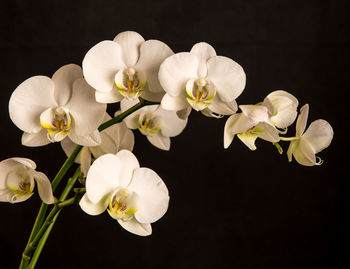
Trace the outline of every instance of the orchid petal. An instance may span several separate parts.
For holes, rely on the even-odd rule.
[[[55,202],[52,190],[51,182],[50,181],[44,173],[39,172],[32,170],[32,172],[31,172],[37,184],[38,192],[41,199],[44,203],[48,204],[52,204]]]
[[[159,134],[158,132],[157,134],[150,136],[152,135],[148,135],[147,138],[151,144],[160,149],[165,150],[170,150],[170,145],[171,143],[170,138]]]
[[[95,94],[96,101],[100,103],[114,103],[119,102],[125,98],[118,92],[117,86],[114,86],[112,90],[108,92],[104,92],[96,91]]]
[[[237,113],[239,114],[234,114],[230,116],[227,120],[225,124],[224,131],[224,148],[228,148],[230,144],[231,144],[235,134],[241,133],[251,128],[255,125],[255,122],[254,122],[249,119],[242,113]]]
[[[85,178],[91,165],[91,153],[88,147],[83,147],[79,154],[80,158],[81,168],[81,172],[84,174]]]
[[[291,141],[289,146],[287,152],[288,161],[291,162],[292,160],[293,153],[296,147],[299,142],[300,141]]]
[[[133,219],[126,221],[121,220],[117,220],[120,225],[126,230],[134,234],[141,236],[147,236],[152,234],[152,229],[150,224],[146,223],[142,223],[138,222],[134,217]]]
[[[176,112],[176,113],[179,118],[184,120],[188,118],[192,110],[192,107],[191,106],[187,106],[187,107]]]
[[[76,134],[80,136],[87,135],[93,132],[102,123],[103,119],[106,109],[106,104],[97,103],[95,100],[95,92],[93,88],[87,84],[87,82],[83,79],[79,79],[74,82],[72,96],[66,107],[69,108],[71,114],[74,120],[74,130]]]
[[[75,133],[75,130],[71,130],[71,131],[68,135],[68,136],[74,143],[78,145],[87,146],[91,147],[92,146],[96,146],[101,144],[101,138],[100,134],[97,129],[90,134],[81,136]]]
[[[122,60],[122,51],[121,47],[117,43],[112,41],[107,40],[99,43],[90,49],[85,56],[82,64],[84,76],[87,82],[95,89],[100,92],[108,92],[112,90],[114,86],[114,77],[117,72],[126,66]]]
[[[299,143],[296,143],[294,148],[293,155],[296,161],[300,164],[307,166],[312,166],[317,164],[316,159],[315,153],[313,150],[312,146],[306,141],[304,141],[300,140]]]
[[[309,106],[310,105],[306,104],[302,107],[301,107],[300,111],[296,124],[296,136],[299,137],[304,133],[306,126],[309,110]]]
[[[201,78],[205,78],[207,75],[207,61],[212,57],[216,56],[216,53],[213,47],[207,43],[203,42],[202,42],[195,44],[192,48],[190,52],[192,55],[196,55],[199,61],[198,72],[198,77]]]
[[[135,214],[135,218],[142,223],[152,223],[156,221],[162,217],[168,209],[169,197],[168,190],[166,186],[162,180],[157,173],[152,170],[148,168],[139,168],[134,171],[133,177],[128,189],[134,191],[140,197],[141,205],[139,209]]]
[[[213,112],[220,115],[231,115],[235,113],[236,113],[237,109],[238,109],[237,104],[235,100],[231,102],[224,102],[217,96],[216,96],[210,101],[212,102],[210,106],[208,108]]]
[[[260,128],[264,131],[257,133],[259,137],[260,138],[267,141],[274,143],[279,141],[279,132],[275,127],[268,124],[264,122],[260,122],[262,123],[257,124],[254,130],[256,129],[259,130]]]
[[[260,122],[265,122],[270,123],[268,113],[268,111],[266,107],[261,105],[240,105],[239,107],[242,111],[245,116],[253,122],[255,123],[254,125]]]
[[[104,196],[108,194],[112,194],[115,189],[120,185],[120,179],[121,163],[118,157],[112,154],[105,154],[94,161],[89,170],[86,179],[86,192],[90,201],[93,203],[98,203]]]
[[[186,109],[189,107],[191,108],[190,104],[186,101],[184,94],[181,94],[175,97],[172,96],[166,93],[161,101],[161,105],[163,109],[168,110],[177,111],[181,110]]]
[[[115,37],[113,41],[120,45],[122,52],[122,58],[126,66],[130,67],[135,66],[139,58],[139,53],[141,44],[145,42],[144,38],[139,34],[137,32],[131,31],[126,31],[120,33]]]
[[[255,141],[258,137],[258,134],[252,133],[241,133],[236,136],[251,150],[256,150]]]
[[[53,83],[54,81],[55,87],[54,94],[56,101],[59,106],[64,106],[69,100],[71,96],[74,81],[78,79],[83,77],[83,73],[81,67],[77,65],[73,64],[70,64],[63,66],[55,72],[52,78]]]
[[[43,146],[49,144],[50,142],[47,137],[47,133],[46,129],[42,128],[39,132],[35,133],[27,133],[25,132],[23,133],[21,141],[23,145],[30,147],[34,147]]]
[[[184,92],[185,90],[186,83],[188,80],[197,78],[197,73],[199,61],[195,55],[191,55],[190,53],[182,52],[171,56],[164,60],[160,67],[158,76],[160,84],[169,95],[174,96],[178,96]]]
[[[302,135],[301,140],[303,141],[307,141],[310,146],[312,147],[315,154],[321,151],[329,146],[332,140],[334,132],[331,126],[327,121],[321,119],[313,122],[310,125],[304,134]]]
[[[168,57],[174,54],[172,50],[164,43],[160,41],[156,40],[148,40],[143,43],[140,47],[140,57],[136,65],[136,69],[140,69],[146,74],[147,78],[147,84],[149,91],[154,92],[165,92],[159,82],[158,77],[159,68],[162,62]]]
[[[39,119],[41,113],[49,107],[53,107],[58,106],[54,98],[54,85],[53,81],[49,78],[44,76],[35,76],[26,80],[15,89],[11,96],[9,103],[9,111],[11,120],[15,123],[15,125],[23,131],[29,133],[36,133],[40,131],[41,127]]]
[[[176,113],[177,112],[165,110],[160,107],[156,110],[156,114],[160,119],[161,132],[163,136],[169,137],[173,137],[179,135],[184,129],[187,123],[187,119],[183,120],[178,117]]]
[[[143,88],[144,90],[141,96],[144,99],[148,101],[155,102],[160,102],[165,94],[165,91],[156,92],[152,92],[148,89],[148,85],[146,84],[144,88]]]
[[[80,206],[82,210],[86,213],[90,215],[98,215],[104,212],[107,208],[109,203],[110,195],[107,195],[100,200],[96,203],[92,203],[89,199],[87,195],[88,194],[84,194],[79,203]]]
[[[133,153],[127,150],[121,150],[115,155],[120,161],[121,166],[119,176],[119,186],[121,186],[126,187],[130,182],[135,169],[139,168],[140,167],[139,163],[137,159]]]
[[[226,102],[230,102],[234,100],[241,94],[245,87],[246,80],[246,76],[243,69],[240,65],[229,58],[222,56],[216,56],[209,59],[207,63],[208,70],[208,74],[207,76],[208,80],[212,81],[216,87],[217,93],[222,101]]]

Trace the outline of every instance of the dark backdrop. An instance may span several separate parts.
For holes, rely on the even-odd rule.
[[[335,136],[331,146],[319,155],[326,161],[319,167],[304,167],[294,162],[288,163],[286,155],[280,156],[271,144],[263,141],[257,141],[258,151],[251,152],[236,138],[228,150],[223,150],[223,129],[225,121],[207,118],[198,113],[192,113],[187,127],[181,135],[173,139],[170,153],[152,147],[143,136],[137,133],[134,153],[138,156],[141,165],[154,169],[166,181],[172,199],[167,214],[153,225],[153,235],[145,238],[135,236],[125,231],[107,214],[94,217],[86,214],[77,206],[63,210],[38,263],[38,268],[268,268],[349,268],[349,222],[348,143],[345,139],[349,129],[348,97],[349,81],[349,1],[262,0],[258,1],[135,1],[11,1],[1,2],[0,15],[1,146],[0,160],[15,156],[29,157],[37,162],[38,168],[52,178],[66,157],[58,143],[39,148],[28,148],[19,144],[22,132],[14,126],[8,116],[7,104],[12,91],[28,77],[40,74],[50,76],[62,65],[70,63],[80,64],[87,50],[102,40],[111,39],[121,31],[132,30],[139,32],[146,39],[159,39],[166,43],[176,52],[189,51],[196,42],[205,41],[213,45],[218,54],[232,58],[243,66],[247,75],[246,89],[237,100],[239,104],[252,104],[263,99],[271,90],[282,89],[287,90],[298,98],[301,104],[310,103],[309,122],[321,118],[330,122],[334,129]],[[40,202],[37,194],[24,203],[12,205],[0,203],[0,268],[16,268],[35,218]],[[289,134],[294,135],[295,127],[291,127]],[[289,144],[283,143],[285,151]]]

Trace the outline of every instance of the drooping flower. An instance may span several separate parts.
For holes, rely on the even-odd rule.
[[[99,157],[91,166],[86,179],[86,193],[82,198],[80,202],[81,208],[87,213],[91,215],[97,215],[103,213],[106,209],[112,218],[116,219],[122,227],[132,233],[143,236],[152,234],[151,224],[161,218],[167,210],[169,201],[169,197],[167,187],[159,176],[152,169],[140,167],[137,159],[130,151],[124,150],[120,150],[116,155],[108,154]]]
[[[113,125],[105,129],[100,133],[101,137],[101,144],[97,146],[84,146],[75,161],[81,164],[81,169],[82,173],[86,176],[91,164],[91,155],[96,158],[108,153],[115,154],[122,149],[126,149],[132,151],[134,146],[134,135],[132,131],[128,129],[125,123],[121,122]],[[67,156],[70,156],[76,146],[74,142],[69,139],[65,139],[60,143],[63,149]],[[105,116],[104,121],[105,122],[111,119],[111,118],[106,112]]]
[[[238,137],[250,150],[256,150],[255,141],[258,138],[274,143],[279,141],[279,132],[274,126],[269,118],[268,110],[266,106],[260,105],[242,105],[238,107],[242,110],[242,113],[232,114],[227,120],[225,124],[224,133],[224,148],[228,148],[236,134]]]
[[[288,160],[292,162],[292,156],[294,156],[295,160],[300,164],[307,166],[319,165],[323,162],[316,154],[329,146],[332,140],[334,132],[331,126],[327,121],[320,119],[312,122],[307,130],[305,131],[308,116],[309,108],[308,103],[300,109],[300,113],[297,120],[296,127],[296,135],[295,140],[291,141],[287,152]]]
[[[237,105],[235,100],[242,92],[245,86],[246,77],[243,68],[237,63],[229,58],[222,56],[217,56],[213,47],[206,43],[202,42],[194,45],[190,52],[186,52],[178,53],[167,58],[161,65],[159,72],[159,80],[161,84],[166,92],[161,102],[162,107],[167,110],[179,111],[178,115],[184,119],[188,116],[192,108],[208,116],[231,115],[237,111]]]
[[[100,143],[100,136],[97,128],[102,121],[107,105],[98,103],[95,100],[93,88],[87,84],[83,77],[82,71],[80,67],[74,64],[70,64],[62,67],[56,71],[52,78],[44,76],[35,76],[28,79],[18,86],[12,94],[9,103],[9,109],[10,117],[17,127],[24,131],[22,138],[22,144],[28,146],[40,146],[55,142],[61,141],[67,136],[77,144],[86,145],[96,145]]]
[[[277,90],[269,94],[264,100],[262,104],[268,108],[268,110],[271,122],[278,128],[285,129],[289,126],[295,121],[297,114],[298,100],[291,94],[285,91],[281,90]]]
[[[178,135],[182,132],[185,127],[187,123],[187,119],[180,119],[177,115],[175,111],[170,111],[162,109],[160,105],[150,105],[142,108],[136,111],[124,119],[124,121],[129,129],[138,129],[142,134],[146,136],[150,143],[156,147],[163,150],[169,150],[171,142],[170,138]],[[124,111],[132,106],[137,103],[134,101],[123,100],[121,103],[121,110]]]
[[[0,162],[0,201],[5,202],[16,203],[24,201],[31,197],[33,194],[33,190],[36,182],[40,198],[41,198],[44,203],[49,204],[54,203],[54,199],[50,182],[46,175],[40,172],[35,171],[36,165],[32,160],[25,158],[10,158]]]
[[[165,58],[173,54],[172,50],[163,42],[156,40],[149,40],[145,41],[143,37],[135,32],[127,31],[118,34],[113,41],[107,40],[100,42],[89,50],[85,56],[82,66],[85,78],[90,85],[96,89],[96,101],[103,103],[111,103],[118,102],[125,98],[129,100],[137,99],[140,95],[145,99],[151,101],[160,101],[164,95],[164,91],[158,80],[158,73],[159,67]]]

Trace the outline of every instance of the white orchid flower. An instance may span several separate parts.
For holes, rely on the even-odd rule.
[[[81,209],[91,215],[97,215],[103,213],[106,209],[112,218],[116,219],[121,226],[128,231],[137,235],[146,236],[152,234],[151,224],[161,218],[167,210],[169,201],[169,197],[167,187],[159,176],[152,170],[148,168],[140,168],[138,161],[134,155],[129,151],[125,150],[121,150],[116,155],[108,154],[99,157],[91,166],[86,179],[86,193],[82,198],[80,202]]]
[[[35,76],[28,79],[18,86],[12,94],[9,103],[9,109],[10,117],[17,127],[24,131],[22,138],[22,144],[28,146],[40,146],[55,142],[61,141],[67,136],[77,144],[86,145],[96,145],[100,143],[100,136],[97,129],[103,119],[104,114],[106,110],[106,104],[96,103],[94,95],[95,90],[84,81],[81,68],[73,63],[62,67],[56,71],[52,78],[44,76]]]
[[[105,129],[100,133],[101,137],[101,144],[97,146],[84,146],[79,154],[76,159],[76,162],[81,164],[81,172],[86,176],[91,164],[91,155],[96,158],[108,153],[115,154],[122,149],[126,149],[132,151],[134,146],[134,135],[132,131],[128,129],[125,123],[121,122],[113,125]],[[67,156],[70,156],[76,146],[76,144],[72,140],[68,139],[64,139],[61,143],[63,149]],[[111,119],[111,118],[106,112],[105,116],[104,121],[105,122]]]
[[[250,150],[256,150],[255,141],[258,138],[274,143],[279,141],[279,132],[270,121],[267,107],[262,105],[242,105],[238,107],[242,110],[242,113],[232,114],[227,120],[225,124],[224,133],[224,148],[228,148],[236,134],[238,137]]]
[[[54,203],[54,199],[50,182],[46,175],[40,172],[35,171],[36,165],[32,160],[25,158],[10,158],[0,162],[0,201],[5,202],[16,203],[24,201],[31,197],[33,194],[33,190],[36,182],[40,198],[41,198],[44,203],[49,204]]]
[[[149,106],[146,106],[136,111],[124,119],[124,121],[129,129],[138,129],[142,134],[146,136],[150,143],[156,147],[163,150],[169,150],[171,142],[170,138],[179,135],[183,131],[187,123],[187,118],[183,120],[178,117],[175,111],[170,111],[162,109],[160,105],[153,105]],[[121,110],[124,111],[137,103],[137,100],[133,101],[123,100],[121,102]]]
[[[136,99],[141,95],[146,100],[159,102],[164,95],[164,91],[158,80],[158,73],[159,67],[165,58],[173,54],[172,50],[163,42],[156,40],[145,40],[139,33],[128,31],[118,34],[113,41],[107,40],[100,42],[89,50],[85,56],[82,66],[85,78],[90,85],[96,89],[96,101],[103,103],[112,103],[121,101],[124,98],[131,100]]]
[[[262,104],[268,108],[271,122],[278,128],[285,129],[289,126],[295,121],[297,114],[298,100],[294,96],[287,92],[282,90],[278,90],[269,94],[264,100]]]
[[[332,140],[334,132],[332,128],[328,122],[324,120],[320,119],[312,122],[307,130],[305,131],[308,116],[309,108],[308,103],[300,109],[300,113],[297,120],[296,127],[296,135],[295,139],[291,141],[287,152],[288,160],[292,162],[292,156],[294,156],[295,160],[300,164],[307,166],[320,165],[323,161],[318,157],[314,155],[316,154],[329,146]]]
[[[222,56],[217,56],[213,47],[206,43],[202,42],[194,45],[190,52],[186,52],[178,53],[167,58],[161,65],[159,72],[159,80],[161,84],[166,92],[161,102],[162,107],[167,110],[179,111],[178,115],[184,119],[188,116],[192,108],[208,116],[225,115],[231,115],[237,111],[237,105],[235,100],[242,92],[245,86],[246,78],[243,68],[237,63],[229,58]]]

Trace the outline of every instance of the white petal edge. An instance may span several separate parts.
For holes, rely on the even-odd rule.
[[[145,42],[144,38],[139,34],[137,32],[131,31],[126,31],[120,33],[115,37],[113,41],[120,45],[122,52],[122,58],[127,67],[131,67],[135,66],[139,58],[139,53],[141,44]]]
[[[57,105],[54,96],[54,84],[52,80],[48,77],[44,76],[35,76],[26,80],[18,86],[12,94],[9,103],[9,111],[10,117],[14,124],[23,131],[29,133],[35,133],[39,132],[42,128],[40,124],[40,114],[45,110],[50,107],[56,107]]]
[[[56,101],[59,106],[63,106],[67,103],[71,96],[74,81],[78,79],[83,77],[83,73],[81,67],[75,64],[69,64],[63,66],[55,72],[53,76],[52,77],[52,81],[54,82],[55,86],[54,94]]]
[[[43,128],[37,133],[28,133],[24,132],[22,136],[21,141],[22,145],[30,147],[34,147],[43,146],[49,144],[50,142],[48,139],[47,134],[47,130]]]
[[[74,82],[72,96],[66,106],[69,110],[71,115],[74,120],[72,127],[77,135],[82,136],[90,134],[101,124],[104,118],[106,111],[106,104],[97,103],[95,99],[95,92],[93,88],[87,84],[87,82],[83,79],[79,79]]]
[[[86,213],[90,215],[98,215],[104,212],[107,208],[109,203],[110,195],[107,195],[101,199],[101,200],[96,203],[92,203],[89,199],[87,195],[88,194],[84,194],[79,203],[80,206],[82,210]]]
[[[140,57],[136,65],[136,69],[140,69],[146,74],[147,80],[147,85],[146,89],[147,89],[151,92],[160,92],[164,91],[158,80],[158,74],[161,63],[168,57],[174,54],[172,50],[164,43],[158,40],[146,40],[140,47]]]
[[[161,85],[168,94],[172,96],[177,96],[185,92],[185,85],[188,80],[197,78],[197,74],[198,66],[199,62],[196,56],[191,54],[187,52],[182,52],[171,56],[164,60],[160,67],[158,77],[159,81]]]
[[[32,174],[37,184],[38,192],[41,199],[44,203],[48,204],[52,204],[55,202],[52,190],[51,182],[50,181],[44,173],[35,171],[33,169]]]
[[[119,180],[119,176],[121,169],[121,164],[119,158],[112,154],[105,154],[94,161],[89,170],[87,175],[86,182],[86,193],[89,199],[93,203],[98,203],[104,196],[112,193],[120,184]]]
[[[152,234],[152,229],[150,224],[148,223],[141,223],[137,221],[137,220],[133,218],[132,220],[126,221],[118,220],[118,223],[126,230],[131,233],[141,236],[147,236]]]
[[[137,193],[140,198],[141,205],[139,209],[135,214],[135,218],[142,223],[152,223],[156,221],[162,217],[166,212],[168,208],[169,200],[169,195],[167,187],[157,173],[150,169],[141,167],[135,170],[133,177],[128,189],[133,191]]]
[[[234,100],[241,94],[245,87],[246,81],[246,76],[244,71],[242,67],[237,63],[229,58],[222,56],[216,56],[209,59],[207,63],[208,72],[207,78],[214,83],[217,93],[222,101],[226,102],[230,102]]]
[[[151,144],[160,149],[163,150],[169,151],[170,149],[171,142],[170,138],[162,135],[158,133],[152,136],[147,136],[147,138]]]
[[[98,91],[104,92],[108,92],[112,90],[114,86],[114,77],[117,72],[125,67],[124,63],[121,56],[122,54],[122,50],[120,46],[115,41],[106,40],[97,44],[88,51],[84,58],[82,63],[83,71],[84,76],[89,85],[90,85]]]
[[[131,151],[127,150],[121,150],[115,155],[120,161],[121,167],[119,175],[119,185],[125,187],[130,183],[134,170],[140,167],[139,163],[136,157]]]

